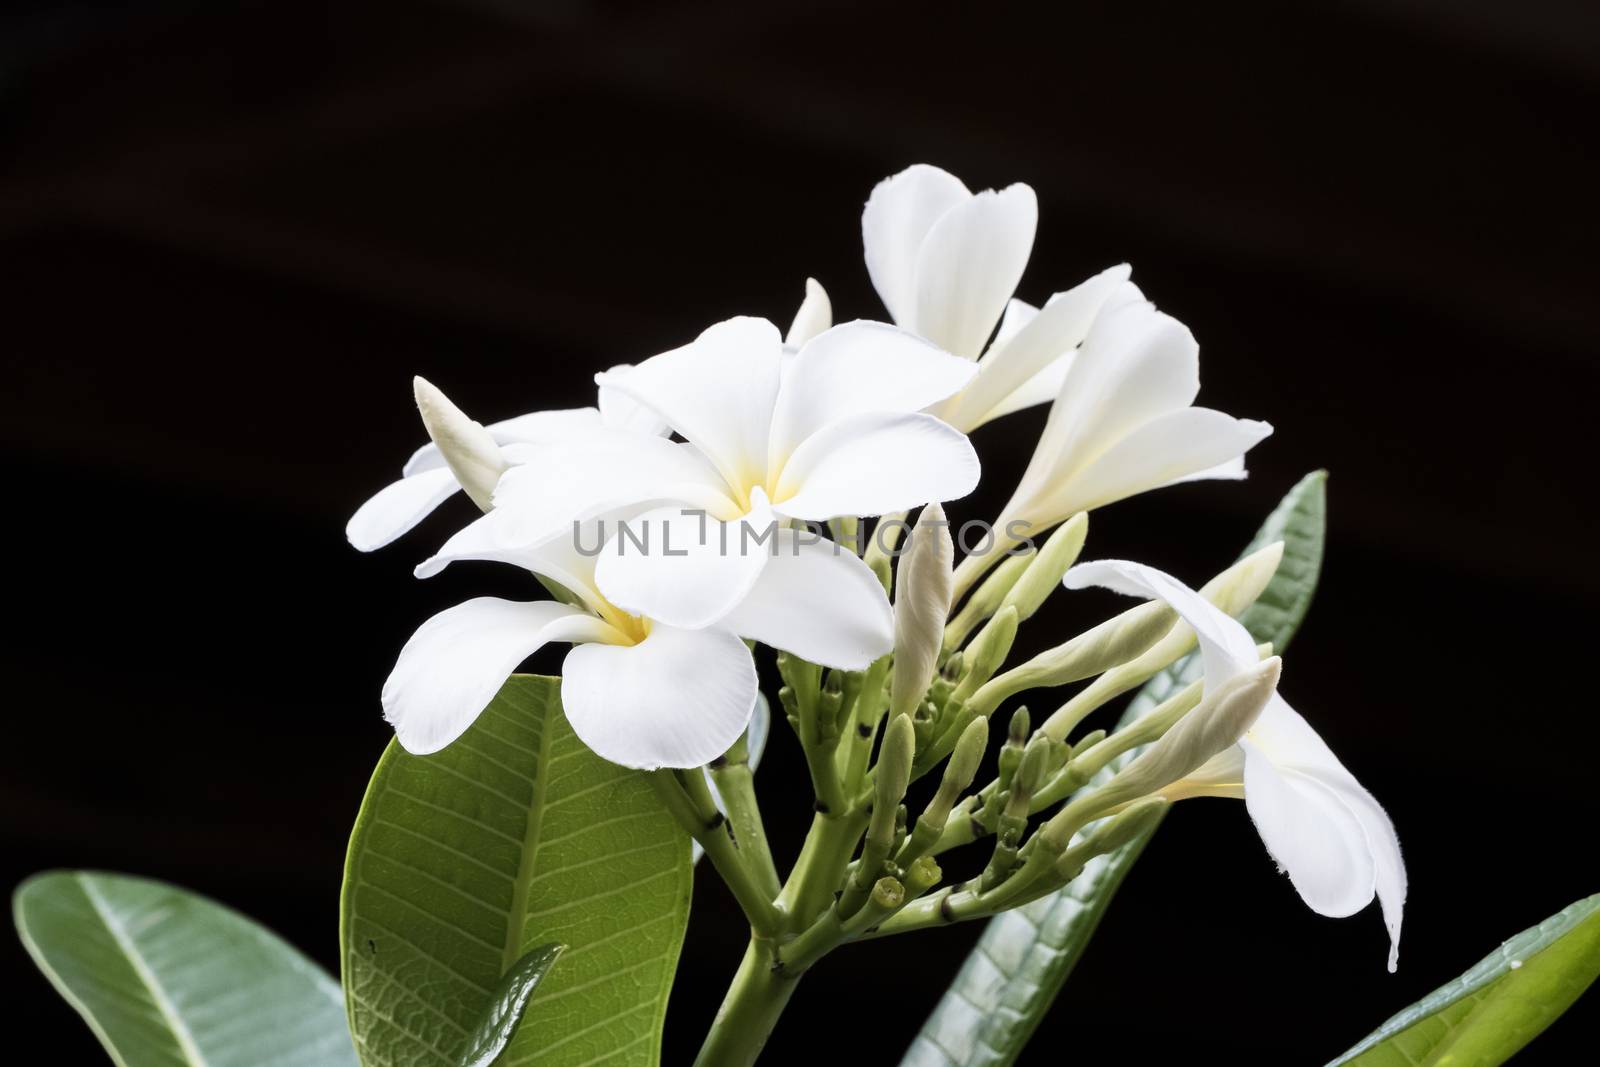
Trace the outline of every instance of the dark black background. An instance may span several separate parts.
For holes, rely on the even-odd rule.
[[[345,835],[387,732],[376,695],[399,644],[430,613],[475,592],[521,592],[493,567],[415,583],[409,569],[471,512],[461,498],[397,547],[363,558],[342,541],[344,519],[420,442],[408,381],[423,372],[484,420],[590,400],[592,371],[665,349],[734,312],[788,320],[808,273],[828,285],[840,319],[881,314],[861,263],[858,211],[873,182],[915,160],[939,162],[979,188],[1023,179],[1040,192],[1040,236],[1020,294],[1035,302],[1116,261],[1202,340],[1204,403],[1277,424],[1245,483],[1181,486],[1096,513],[1088,554],[1138,557],[1198,583],[1229,560],[1277,498],[1306,469],[1330,467],[1330,547],[1320,598],[1286,665],[1285,691],[1388,807],[1405,843],[1412,882],[1400,973],[1389,977],[1376,909],[1340,922],[1311,915],[1272,867],[1237,803],[1184,804],[1140,865],[1025,1061],[1050,1064],[1130,1041],[1136,1062],[1320,1063],[1520,929],[1600,887],[1594,836],[1594,411],[1600,331],[1594,258],[1600,39],[1593,4],[1436,0],[976,5],[300,2],[21,5],[0,35],[0,269],[3,273],[9,639],[0,646],[7,733],[0,801],[5,881],[59,864],[133,871],[192,886],[257,916],[330,967],[337,966],[336,903]],[[768,1059],[781,1064],[848,1024],[856,1062],[893,1062],[978,931],[966,927],[840,952],[806,981]],[[740,924],[720,884],[703,876],[667,1032],[667,1063],[687,1063],[741,950]],[[0,955],[12,1017],[63,1036],[63,1060],[95,1062],[93,1041],[14,946]],[[760,782],[779,856],[791,857],[806,823],[803,767],[782,731]],[[979,432],[988,489],[956,515],[986,515],[1018,472],[1039,412]],[[1524,1062],[1569,1063],[1597,1038],[1593,995],[1529,1050]],[[1027,628],[1028,650],[1064,637],[1071,613],[1055,606]]]

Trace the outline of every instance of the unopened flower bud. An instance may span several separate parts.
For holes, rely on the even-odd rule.
[[[1174,626],[1177,614],[1163,601],[1151,601],[1128,610],[1058,647],[1044,652],[988,683],[967,703],[985,715],[1007,697],[1032,688],[1060,686],[1104,672],[1138,657],[1158,642]]]
[[[962,645],[970,633],[999,610],[1007,595],[1032,562],[1037,550],[1030,549],[1007,557],[967,600],[945,631],[943,648],[953,651]]]
[[[433,443],[438,447],[450,469],[471,500],[486,512],[492,508],[492,495],[501,475],[508,467],[501,454],[499,446],[481,424],[471,419],[442,392],[425,379],[419,376],[414,378],[414,396],[424,425]]]
[[[1087,861],[1097,856],[1111,853],[1147,835],[1154,830],[1171,805],[1166,799],[1151,796],[1135,801],[1121,812],[1102,821],[1079,842],[1070,846],[1056,862],[1057,876],[1069,881],[1080,872]]]
[[[1035,613],[1045,600],[1059,585],[1064,574],[1076,561],[1083,547],[1087,533],[1088,517],[1086,513],[1079,513],[1053,533],[1004,597],[1001,605],[1017,607],[1020,621],[1025,621]]]
[[[1007,607],[996,614],[984,627],[965,652],[966,669],[963,678],[952,695],[952,699],[966,704],[979,687],[990,680],[1003,663],[1010,650],[1018,629],[1018,615],[1015,609]],[[992,711],[994,704],[981,710],[985,715]]]
[[[924,507],[913,530],[909,548],[902,554],[896,571],[894,613],[895,638],[891,700],[891,716],[910,714],[921,700],[935,674],[950,606],[954,549],[942,506],[935,501]]]
[[[1106,787],[1107,797],[1131,798],[1149,795],[1193,772],[1214,756],[1237,743],[1258,718],[1275,691],[1281,671],[1281,658],[1272,656],[1207,693],[1200,702],[1118,774]]]

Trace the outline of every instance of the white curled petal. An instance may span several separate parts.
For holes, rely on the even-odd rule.
[[[979,375],[962,397],[961,417],[953,421],[978,423],[998,416],[996,409],[1023,388],[1031,386],[1028,396],[1006,405],[1006,411],[1053,400],[1058,393],[1065,367],[1046,378],[1039,377],[1083,343],[1102,308],[1117,294],[1126,290],[1136,295],[1138,290],[1127,281],[1132,269],[1124,263],[1097,274],[1072,289],[1056,294],[1041,310],[1028,315],[1012,300],[995,341],[979,362]]]
[[[1176,478],[1165,484],[1172,485],[1201,480],[1244,480],[1249,476],[1243,455],[1209,468]]]
[[[1140,599],[1160,599],[1172,607],[1195,632],[1201,646],[1205,670],[1205,691],[1211,692],[1228,680],[1257,666],[1260,661],[1255,642],[1243,625],[1199,594],[1168,574],[1148,565],[1122,560],[1096,560],[1073,566],[1063,578],[1063,585],[1070,590],[1097,586]]]
[[[708,328],[690,345],[649,358],[623,375],[601,374],[595,379],[602,388],[613,388],[654,411],[671,428],[698,447],[731,485],[759,484],[763,478],[772,413],[777,396],[783,352],[781,338],[772,323],[758,318],[733,318]]]
[[[542,646],[553,641],[600,641],[620,638],[608,625],[577,608],[552,602],[519,603],[485,596],[465,602],[430,618],[406,643],[381,692],[384,712],[402,746],[416,755],[437,752],[460,736],[485,708],[520,662]]]
[[[505,546],[497,539],[490,516],[484,515],[456,533],[437,552],[415,568],[414,575],[420,579],[432,578],[452,563],[470,561],[499,562],[518,567],[556,582],[581,598],[594,610],[603,610],[605,604],[596,587],[594,575],[595,561],[618,520],[634,514],[634,509],[626,509],[574,524],[567,533],[558,535],[532,546]]]
[[[1081,435],[1089,441],[1105,443],[1117,439],[1154,418],[1189,406],[1199,392],[1199,347],[1188,327],[1145,302],[1132,302],[1097,316],[1084,344],[1079,363],[1096,363],[1089,409],[1082,411]]]
[[[855,321],[831,328],[806,344],[785,366],[770,433],[769,462],[778,468],[809,435],[838,420],[869,413],[916,413],[961,390],[977,373],[972,363],[952,356],[908,331],[877,322]]]
[[[807,278],[804,298],[783,340],[787,348],[797,348],[833,326],[831,302],[824,287],[813,278]]]
[[[774,509],[790,517],[819,521],[843,515],[872,516],[907,510],[931,500],[946,501],[962,498],[977,485],[980,469],[978,458],[966,436],[943,422],[926,414],[875,415],[860,415],[830,425],[804,441],[783,468]]]
[[[1074,355],[1070,353],[1057,359],[998,402],[976,415],[967,415],[968,405],[963,405],[962,413],[953,417],[951,421],[965,432],[969,432],[999,417],[1034,406],[1052,403],[1060,393]],[[979,403],[969,406],[975,411],[982,407]]]
[[[748,726],[757,695],[757,677],[750,651],[736,635],[723,629],[682,630],[656,623],[644,641],[632,646],[588,644],[574,648],[565,659],[561,692],[565,715],[579,738],[599,756],[622,766],[650,770],[662,767],[689,768],[700,766],[723,754]]]
[[[745,517],[723,523],[699,511],[677,507],[654,509],[619,524],[595,562],[595,582],[601,593],[622,610],[678,627],[694,629],[710,626],[728,614],[753,588],[774,551],[777,526],[763,499]]]
[[[935,223],[953,207],[970,199],[972,194],[958,178],[939,168],[919,163],[879,183],[873,190],[863,211],[862,228],[866,264],[873,285],[894,321],[909,328],[916,309],[918,251]]]
[[[1392,972],[1397,966],[1399,940],[1407,888],[1407,877],[1397,836],[1392,821],[1371,793],[1351,774],[1316,731],[1280,697],[1276,697],[1248,736],[1253,746],[1276,766],[1316,782],[1337,797],[1362,830],[1373,865],[1375,887],[1391,942],[1388,966]]]
[[[601,385],[598,390],[599,419],[602,425],[638,434],[659,436],[668,434],[669,428],[663,419],[653,411],[611,386]],[[608,380],[623,377],[633,369],[630,364],[619,364],[607,369]]]
[[[1152,489],[1179,482],[1237,459],[1272,433],[1271,425],[1260,421],[1240,419],[1206,408],[1185,408],[1157,417],[1130,432],[1085,463],[1068,482],[1060,487],[1056,506],[1070,508],[1069,513],[1097,508]]]
[[[1031,187],[1018,183],[999,191],[984,191],[947,211],[931,228],[918,253],[915,321],[903,324],[956,355],[975,360],[991,337],[1022,275],[1032,248],[1037,222],[1037,200]]]
[[[846,670],[862,670],[894,648],[891,607],[875,574],[856,554],[816,535],[788,528],[779,530],[772,555],[750,593],[719,624],[739,634],[821,665]]]
[[[530,545],[570,531],[572,523],[633,504],[675,501],[720,512],[733,506],[725,495],[721,478],[692,446],[608,427],[558,444],[509,445],[503,451],[513,465],[501,478],[495,490],[491,526],[502,546]]]
[[[587,433],[601,427],[602,419],[599,410],[592,407],[571,409],[554,409],[529,413],[489,425],[485,428],[496,442],[502,445],[530,443],[534,444],[559,442],[575,435]]]
[[[369,552],[387,545],[411,529],[460,488],[453,473],[442,465],[404,478],[387,486],[361,505],[346,525],[345,534],[351,545],[363,552]]]
[[[1305,903],[1319,914],[1337,918],[1354,914],[1372,900],[1375,883],[1375,868],[1363,827],[1339,796],[1320,781],[1288,768],[1278,767],[1247,738],[1240,743],[1245,753],[1245,800],[1248,811],[1270,855],[1287,874]]]

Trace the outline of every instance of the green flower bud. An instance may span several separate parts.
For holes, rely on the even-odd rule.
[[[952,699],[967,704],[974,692],[990,680],[1003,663],[1010,650],[1018,629],[1018,615],[1015,609],[1008,607],[997,613],[984,627],[966,650],[966,672],[952,695]],[[992,711],[994,704],[980,712],[985,715]]]
[[[986,714],[1007,697],[1032,688],[1060,686],[1098,674],[1138,657],[1162,638],[1177,621],[1177,614],[1163,601],[1150,601],[1128,610],[1062,645],[1041,654],[989,682],[971,698],[968,705]]]
[[[1087,533],[1088,517],[1086,513],[1079,513],[1053,533],[1004,597],[1001,606],[1017,607],[1020,621],[1025,621],[1035,613],[1049,595],[1057,589],[1065,573],[1076,561],[1083,547]]]
[[[950,652],[960,647],[971,632],[1000,609],[1008,593],[1029,567],[1037,551],[1030,547],[1027,551],[1006,558],[967,600],[945,631],[943,647]]]

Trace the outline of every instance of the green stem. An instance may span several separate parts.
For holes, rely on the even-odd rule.
[[[791,930],[806,930],[833,902],[833,895],[840,887],[857,841],[864,830],[867,820],[865,815],[852,811],[844,814],[818,813],[806,838],[799,858],[778,899],[777,908],[788,918]]]
[[[695,1061],[696,1067],[750,1067],[756,1060],[798,984],[798,977],[781,974],[774,970],[772,950],[768,944],[752,939],[745,955]]]
[[[727,814],[737,847],[747,859],[750,868],[768,899],[775,898],[780,890],[780,882],[754,791],[753,778],[743,740],[724,760],[711,766],[710,773]]]
[[[674,771],[663,769],[646,774],[666,806],[685,830],[702,846],[706,855],[739,904],[751,926],[753,938],[768,939],[776,937],[782,926],[782,914],[758,882],[752,868],[728,832],[724,816],[713,811],[713,817],[707,818],[700,813]],[[700,775],[698,768],[686,773]]]

